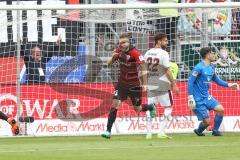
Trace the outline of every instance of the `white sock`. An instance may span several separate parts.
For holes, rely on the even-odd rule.
[[[146,111],[146,124],[147,134],[152,134],[152,119],[150,113],[150,111]]]
[[[160,128],[159,126],[160,129],[159,134],[165,134],[165,130],[169,122],[170,118],[169,116],[171,115],[172,109],[171,107],[168,107],[164,109],[164,116],[163,120],[160,121]]]

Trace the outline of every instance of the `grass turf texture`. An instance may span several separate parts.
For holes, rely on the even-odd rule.
[[[33,138],[29,137],[13,138],[0,138],[0,159],[4,160],[68,160],[76,159],[77,160],[83,159],[84,160],[149,160],[155,160],[159,159],[168,160],[226,160],[239,160],[240,154],[240,134],[227,133],[222,137],[215,137],[208,135],[204,137],[198,137],[192,134],[174,134],[172,139],[157,139],[155,134],[152,140],[146,140],[144,135],[118,136],[113,136],[110,140],[101,138],[100,136],[80,137],[43,137]]]

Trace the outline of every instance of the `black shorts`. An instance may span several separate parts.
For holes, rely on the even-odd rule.
[[[142,105],[141,104],[141,102],[142,90],[140,86],[136,86],[130,87],[124,85],[120,82],[118,82],[116,87],[115,90],[113,98],[114,99],[120,100],[122,102],[128,98],[128,96],[129,96],[131,100],[133,105],[136,106]]]

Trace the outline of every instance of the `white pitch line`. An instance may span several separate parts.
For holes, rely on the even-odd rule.
[[[37,149],[39,148],[34,149],[18,150],[0,150],[0,153],[13,153],[30,152],[44,152],[61,151],[70,151],[87,150],[107,150],[124,149],[150,149],[155,148],[153,149],[162,148],[173,148],[171,147],[180,148],[198,147],[221,147],[228,146],[226,147],[233,146],[239,146],[239,144],[234,144],[218,145],[220,144],[212,145],[172,145],[158,146],[154,146],[154,142],[152,145],[152,146],[148,146],[142,147],[144,146],[128,147],[117,147],[119,148],[113,147],[112,148],[108,147],[96,148],[97,147],[89,148],[90,147],[86,148],[62,148],[44,149]],[[148,144],[150,145],[150,143]]]

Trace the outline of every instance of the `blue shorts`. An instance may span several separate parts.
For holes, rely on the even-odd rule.
[[[216,99],[211,96],[209,96],[209,97],[199,101],[196,101],[196,107],[193,111],[197,117],[199,121],[201,121],[205,119],[209,119],[209,115],[208,111],[213,110],[214,110],[216,106],[220,105],[220,104]]]

